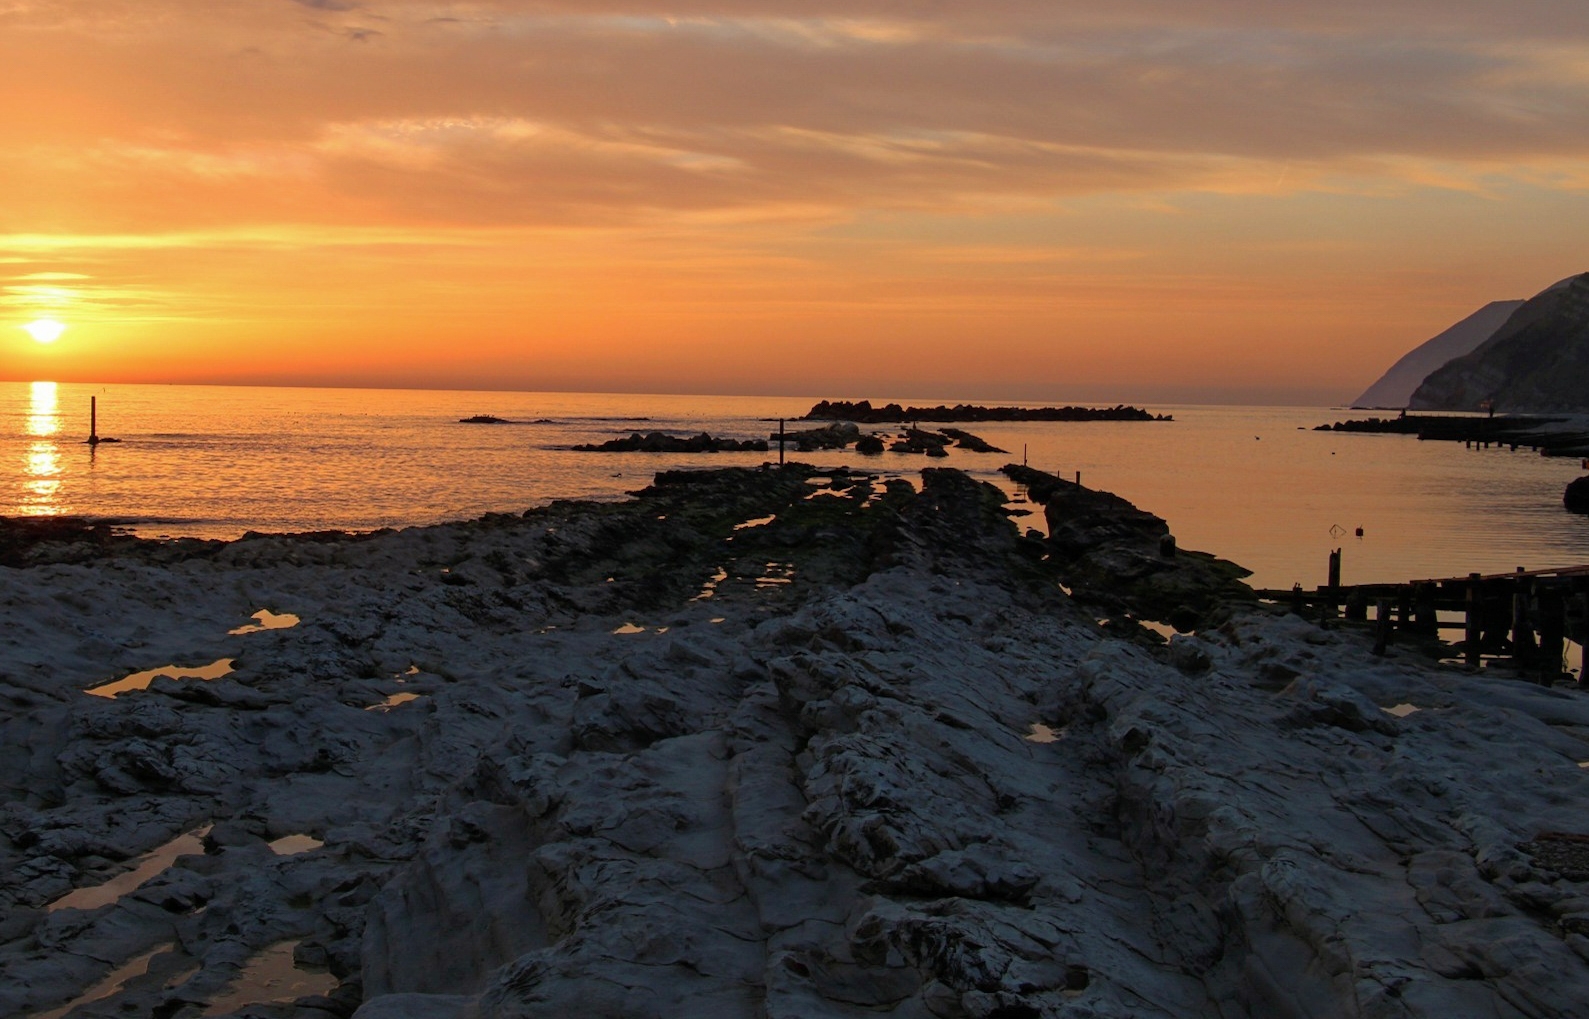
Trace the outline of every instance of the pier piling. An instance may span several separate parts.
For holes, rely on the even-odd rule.
[[[1467,663],[1471,666],[1478,666],[1480,659],[1482,630],[1483,608],[1480,579],[1481,575],[1475,572],[1469,575],[1466,597],[1466,611],[1464,649]]]

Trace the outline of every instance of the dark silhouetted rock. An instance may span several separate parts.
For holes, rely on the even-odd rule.
[[[1569,483],[1565,489],[1563,501],[1566,509],[1573,513],[1589,514],[1589,476],[1584,476],[1576,479]]]
[[[459,423],[478,424],[494,424],[513,423],[506,419],[490,415],[475,415],[470,417],[459,419]]]
[[[985,406],[962,404],[953,406],[903,407],[896,403],[874,408],[868,399],[856,402],[824,400],[815,405],[805,417],[812,420],[837,420],[864,423],[901,423],[911,421],[955,422],[978,421],[1173,421],[1170,415],[1155,415],[1139,408],[1121,405],[1105,408],[1068,406],[1028,408],[1009,406]]]
[[[629,436],[610,440],[600,444],[583,444],[572,447],[577,451],[605,452],[695,453],[729,451],[767,451],[768,442],[760,440],[738,440],[723,438],[716,438],[705,432],[689,437],[672,436],[654,431],[646,434],[635,432]]]
[[[855,424],[846,422],[837,422],[831,425],[820,428],[800,431],[785,431],[781,437],[786,444],[791,444],[800,451],[812,451],[822,449],[841,449],[861,439],[860,429]],[[775,441],[779,439],[778,433],[774,433],[769,437]]]
[[[980,453],[1008,453],[1006,450],[993,446],[974,434],[954,428],[945,428],[941,430],[943,434],[956,441],[956,447]]]
[[[856,441],[856,452],[867,455],[876,455],[884,452],[885,446],[882,439],[874,434],[868,434]]]

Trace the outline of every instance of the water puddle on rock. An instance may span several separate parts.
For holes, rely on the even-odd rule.
[[[772,523],[776,518],[776,514],[764,517],[751,519],[734,525],[733,530],[737,532],[742,530],[766,526]]]
[[[202,1015],[209,1016],[226,1015],[250,1004],[292,1000],[303,996],[327,994],[337,986],[338,980],[328,972],[299,969],[294,962],[293,953],[299,941],[277,943],[251,958],[223,996],[211,1003]]]
[[[1413,704],[1404,702],[1388,707],[1382,707],[1381,710],[1388,714],[1400,718],[1405,718],[1418,711],[1423,709]]]
[[[1160,635],[1167,641],[1177,636],[1178,632],[1174,627],[1166,623],[1153,620],[1139,619],[1138,623],[1149,630]]]
[[[1040,722],[1032,723],[1028,732],[1024,737],[1027,741],[1046,744],[1056,742],[1062,738],[1065,732],[1064,728],[1056,729]]]
[[[637,634],[646,632],[646,627],[636,625],[630,622],[626,622],[610,632],[614,634],[626,635]]]
[[[245,625],[228,631],[228,635],[242,635],[270,630],[293,628],[301,622],[300,616],[289,613],[276,614],[266,609],[261,609],[250,616],[258,623]]]
[[[386,712],[396,707],[419,699],[422,695],[411,692],[398,692],[388,695],[383,702],[365,707],[366,711]]]
[[[795,573],[795,567],[794,563],[766,562],[765,567],[766,572],[756,579],[756,588],[761,589],[774,589],[782,585],[792,584]]]
[[[324,842],[306,834],[292,834],[268,843],[268,848],[275,854],[281,856],[291,856],[309,852],[322,847]]]
[[[726,617],[714,617],[708,621],[712,624],[720,624],[726,622]]]
[[[213,680],[226,675],[233,671],[234,658],[221,658],[207,665],[188,667],[180,667],[173,664],[130,674],[122,679],[85,690],[87,694],[108,698],[114,698],[123,692],[146,689],[156,677],[164,676],[179,680],[186,679]]]
[[[705,600],[714,597],[718,586],[728,578],[727,568],[719,567],[710,579],[705,582],[700,592],[690,600],[694,601]]]
[[[151,962],[155,957],[176,948],[175,943],[165,943],[115,969],[102,980],[69,1003],[53,1010],[35,1015],[32,1019],[60,1019],[81,1006],[107,998],[123,990],[129,982],[147,973]]]
[[[210,830],[210,826],[205,826],[175,838],[140,858],[133,870],[121,874],[99,885],[76,889],[47,905],[47,911],[52,912],[62,909],[92,910],[117,901],[124,895],[132,892],[163,872],[180,856],[204,854],[202,839]]]

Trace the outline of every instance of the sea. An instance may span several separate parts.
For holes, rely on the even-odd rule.
[[[778,453],[653,454],[577,452],[570,447],[642,431],[762,439],[802,415],[821,397],[713,396],[39,383],[0,383],[0,515],[73,515],[114,520],[145,537],[235,538],[248,531],[398,528],[528,509],[558,499],[622,500],[664,469],[762,464]],[[952,466],[1005,488],[1015,509],[1031,508],[998,467],[1018,461],[1115,493],[1167,520],[1181,547],[1211,552],[1251,569],[1255,587],[1324,584],[1329,552],[1342,549],[1344,583],[1386,582],[1589,564],[1589,519],[1565,512],[1561,493],[1585,469],[1578,460],[1543,458],[1527,450],[1477,449],[1407,436],[1318,432],[1313,426],[1360,414],[1331,408],[1149,405],[1174,420],[1146,422],[1009,422],[962,425],[1008,453],[1001,455],[952,450],[947,460],[892,453],[867,458],[851,450],[788,455],[817,466],[862,468],[913,479],[924,466]],[[1002,402],[865,394],[875,403]],[[123,441],[88,446],[91,397],[97,400],[99,434]],[[461,424],[475,414],[506,418],[509,424]],[[1039,512],[1018,518],[1023,526],[1044,526]]]

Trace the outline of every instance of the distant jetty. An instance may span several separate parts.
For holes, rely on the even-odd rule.
[[[1414,435],[1421,440],[1442,441],[1459,441],[1482,449],[1491,446],[1537,450],[1543,456],[1589,457],[1589,432],[1573,427],[1571,419],[1562,416],[1508,415],[1489,417],[1465,415],[1403,415],[1395,418],[1350,419],[1316,426],[1314,431],[1324,431]]]
[[[855,402],[822,400],[805,415],[805,420],[839,420],[871,424],[923,421],[946,422],[1033,421],[1171,421],[1173,416],[1153,413],[1140,408],[1122,405],[1101,408],[1073,406],[1036,408],[958,404],[954,406],[904,407],[894,402],[875,408],[868,399]]]

